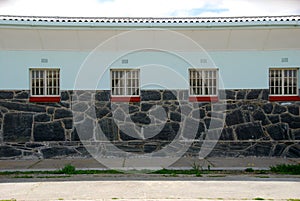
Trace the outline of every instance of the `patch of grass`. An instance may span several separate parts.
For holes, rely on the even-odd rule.
[[[286,201],[300,201],[300,199],[289,199]]]
[[[0,175],[25,175],[44,174],[49,174],[47,175],[56,174],[70,174],[68,175],[75,174],[124,174],[123,172],[116,170],[110,170],[112,169],[104,170],[76,170],[76,168],[74,166],[70,165],[66,165],[65,167],[59,170],[47,171],[8,171],[0,172]]]
[[[201,173],[202,167],[198,164],[196,164],[195,161],[192,167],[193,171],[194,170],[196,178],[197,177],[202,177]],[[200,169],[201,167],[201,171]]]
[[[11,199],[7,200],[3,199],[5,200],[0,200],[1,201],[18,201],[15,199]]]
[[[108,169],[110,170],[77,170],[73,173],[76,174],[124,174],[123,172],[116,170],[112,170]]]
[[[72,164],[68,164],[66,165],[65,166],[65,167],[61,169],[61,173],[66,174],[75,174],[76,170],[75,166],[71,165]]]
[[[55,176],[38,176],[35,178],[67,178],[72,176],[67,175],[69,176],[65,175],[57,175]]]
[[[283,174],[300,175],[300,164],[295,165],[283,164],[279,164],[281,165],[272,166],[270,167],[270,171],[275,173],[282,174]]]
[[[257,198],[253,198],[253,200],[266,200],[264,198],[256,197]]]
[[[120,198],[110,198],[113,200],[118,200]]]
[[[173,173],[178,174],[195,174],[195,171],[191,169],[189,170],[178,170],[168,169],[162,168],[164,169],[157,170],[149,174],[175,174]]]
[[[254,172],[253,168],[247,168],[246,167],[245,172],[249,173]]]
[[[65,200],[62,198],[58,198],[58,200]]]
[[[267,174],[269,172],[266,170],[256,170],[255,173],[260,174]]]
[[[18,176],[14,176],[13,178],[33,178],[33,176],[29,175],[22,175]]]
[[[162,168],[164,169],[157,170],[153,172],[149,173],[150,174],[167,174],[165,175],[175,174],[192,175],[200,176],[201,174],[206,173],[206,172],[195,169],[180,170],[172,169],[168,169]]]

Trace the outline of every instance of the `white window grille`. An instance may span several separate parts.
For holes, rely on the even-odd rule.
[[[139,96],[140,94],[140,89],[139,85],[140,79],[140,73],[139,69],[111,69],[111,90],[112,96]]]
[[[30,80],[31,92],[31,96],[59,96],[60,94],[60,70],[58,69],[54,69],[51,68],[47,69],[30,69]]]
[[[270,95],[298,95],[298,68],[284,68],[286,69],[278,68],[272,68],[270,69],[269,70],[269,85]]]
[[[189,69],[189,76],[190,88],[189,92],[191,96],[214,96],[218,95],[218,69]]]

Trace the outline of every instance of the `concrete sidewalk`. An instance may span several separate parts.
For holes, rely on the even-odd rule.
[[[258,198],[265,200],[275,200],[281,201],[291,199],[299,199],[300,195],[299,186],[300,188],[299,180],[287,181],[280,181],[270,179],[266,181],[253,181],[249,179],[242,178],[242,180],[230,181],[215,181],[211,180],[205,181],[169,181],[165,180],[143,181],[113,181],[109,180],[103,181],[54,181],[32,182],[22,182],[0,183],[0,200],[9,200],[13,198],[17,200],[36,201],[62,200],[111,201],[115,200],[126,201],[178,201],[231,200],[235,201],[240,200],[254,200]]]
[[[279,164],[300,164],[300,158],[274,158],[256,157],[234,158],[210,158],[204,159],[192,158],[184,157],[186,158],[181,158],[171,165],[165,166],[155,166],[155,164],[161,164],[157,162],[162,160],[166,160],[166,158],[144,159],[140,158],[128,159],[105,159],[104,165],[105,163],[109,167],[115,169],[160,169],[164,168],[173,169],[190,169],[196,164],[205,169],[209,167],[213,170],[243,170],[247,168],[260,169],[269,169],[269,167]],[[0,171],[13,171],[18,170],[22,171],[37,170],[56,170],[64,167],[65,165],[70,164],[74,166],[78,169],[106,169],[108,168],[96,160],[92,158],[83,159],[81,158],[75,159],[52,159],[30,160],[0,160]]]

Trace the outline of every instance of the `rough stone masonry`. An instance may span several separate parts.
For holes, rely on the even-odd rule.
[[[124,104],[110,102],[110,91],[61,91],[61,103],[29,103],[29,91],[24,90],[16,91],[0,91],[0,159],[31,159],[73,157],[91,157],[83,142],[87,141],[91,142],[104,140],[116,146],[123,152],[140,154],[156,152],[163,149],[166,145],[175,140],[187,141],[193,140],[184,156],[198,156],[200,150],[204,140],[216,140],[213,133],[220,133],[215,146],[208,156],[219,157],[242,157],[246,156],[269,157],[288,157],[295,158],[300,157],[300,102],[268,102],[268,89],[255,89],[251,90],[222,90],[220,103],[188,102],[188,90],[141,90],[141,102],[127,104],[128,108],[124,108]],[[105,135],[105,139],[99,138],[93,128],[98,124]],[[146,134],[142,127],[149,128],[154,134],[148,133],[150,137],[140,139],[141,133]],[[94,102],[93,108],[95,112],[95,119],[89,112],[90,107],[89,102],[92,98]],[[189,136],[191,132],[195,132],[193,136]],[[195,126],[197,131],[191,131]],[[79,115],[74,116],[74,111]],[[125,131],[130,130],[130,135]],[[81,111],[86,111],[81,115]]]

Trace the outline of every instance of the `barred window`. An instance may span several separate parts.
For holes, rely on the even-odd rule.
[[[139,96],[140,94],[139,81],[140,83],[140,73],[139,69],[111,69],[111,90],[112,96]]]
[[[279,68],[273,68],[269,69],[269,85],[270,95],[298,95],[298,68],[281,69]]]
[[[191,96],[216,96],[218,91],[218,69],[189,69],[190,93]]]
[[[31,92],[31,96],[59,96],[60,94],[60,70],[58,69],[54,69],[51,68],[47,69],[30,69],[30,78]]]

